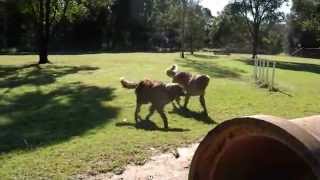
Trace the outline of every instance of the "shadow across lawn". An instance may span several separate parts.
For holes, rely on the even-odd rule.
[[[56,82],[57,78],[65,76],[70,74],[74,74],[82,72],[90,72],[100,69],[96,67],[86,66],[78,66],[56,65],[43,65],[39,66],[38,64],[26,64],[28,65],[14,66],[4,66],[0,65],[0,88],[14,88],[25,85],[35,85],[33,86],[47,85]]]
[[[197,121],[202,122],[206,124],[217,124],[211,117],[204,114],[204,113],[192,111],[192,110],[181,107],[182,108],[173,108],[173,110],[169,113],[174,113],[179,115],[185,118],[192,119]]]
[[[119,127],[133,127],[137,129],[142,129],[148,131],[155,131],[172,132],[181,132],[190,131],[189,129],[175,128],[170,128],[170,123],[168,129],[158,127],[155,123],[149,120],[142,120],[137,123],[123,122],[116,123],[116,126]]]
[[[4,101],[0,101],[0,152],[4,153],[16,150],[32,150],[39,147],[46,146],[66,141],[75,136],[79,136],[91,129],[96,128],[110,121],[118,115],[119,108],[117,107],[103,105],[102,102],[111,101],[115,98],[114,89],[110,88],[104,88],[84,85],[80,83],[71,83],[60,86],[53,90],[48,92],[41,91],[40,89],[20,95],[9,97]]]
[[[276,66],[276,68],[283,69],[283,70],[300,71],[313,73],[318,74],[320,74],[320,65],[316,64],[302,63],[293,62],[277,61]],[[255,63],[251,60],[247,59],[237,59],[237,60],[246,64],[249,65],[253,66],[254,64]]]
[[[176,61],[180,66],[184,67],[191,68],[200,73],[203,74],[209,75],[210,77],[225,78],[233,78],[237,79],[241,78],[241,74],[244,73],[245,73],[245,71],[237,68],[231,68],[224,66],[222,66],[216,63],[207,61],[199,61],[189,58],[191,57],[187,57],[183,59],[176,59]]]
[[[190,55],[197,58],[206,59],[217,59],[220,57],[218,56],[212,55],[198,54],[192,54],[194,55]]]

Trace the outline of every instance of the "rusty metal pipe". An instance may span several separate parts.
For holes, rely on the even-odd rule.
[[[189,175],[189,180],[202,180],[206,179],[217,180],[300,180],[320,180],[320,116],[315,116],[298,119],[288,120],[272,116],[260,115],[247,117],[237,118],[224,122],[211,131],[203,140],[200,144],[194,155],[191,165]]]

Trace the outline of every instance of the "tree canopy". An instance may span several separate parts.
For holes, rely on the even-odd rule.
[[[40,56],[47,48],[47,52],[61,52],[66,53],[73,52],[104,51],[187,51],[191,52],[204,48],[225,48],[235,52],[251,52],[254,56],[258,53],[280,53],[288,49],[291,53],[300,47],[320,47],[320,13],[319,0],[294,0],[291,14],[286,17],[279,8],[289,0],[233,0],[216,16],[212,16],[210,10],[200,5],[198,0],[137,0],[133,1],[129,0],[9,0],[2,0],[0,7],[0,51],[6,51],[39,52]]]
[[[269,24],[284,20],[284,16],[283,12],[279,12],[282,5],[286,2],[288,2],[288,0],[234,0],[232,7],[233,11],[245,18],[248,30],[251,36],[252,42],[252,54],[254,58],[257,55],[259,46],[259,41],[261,30],[261,25],[265,24]]]
[[[307,48],[311,48],[320,47],[320,0],[293,0],[293,5],[291,14],[289,18],[290,32],[289,36],[290,44],[291,51],[293,51],[297,48],[302,47]]]

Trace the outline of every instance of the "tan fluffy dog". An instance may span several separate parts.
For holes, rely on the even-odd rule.
[[[173,66],[167,69],[166,72],[167,75],[172,78],[172,82],[174,83],[178,83],[180,85],[184,88],[186,92],[186,96],[184,106],[184,108],[187,108],[188,103],[191,96],[200,96],[200,102],[205,114],[208,115],[206,106],[205,101],[205,92],[208,85],[210,81],[210,77],[206,75],[192,75],[191,73],[185,72],[180,72],[178,71],[178,67],[177,65],[173,65]]]
[[[145,80],[138,82],[134,82],[126,80],[123,78],[121,78],[120,81],[123,87],[129,89],[135,89],[136,97],[136,105],[135,118],[136,124],[139,118],[140,109],[142,104],[146,104],[151,103],[150,109],[146,119],[149,119],[153,114],[156,110],[159,113],[163,121],[164,126],[167,130],[168,124],[167,118],[164,112],[165,105],[180,97],[185,95],[183,88],[178,84],[171,83],[165,84],[159,81],[149,80]]]

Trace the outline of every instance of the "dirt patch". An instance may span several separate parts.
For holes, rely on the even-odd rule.
[[[147,163],[142,166],[130,165],[127,166],[125,171],[120,175],[116,175],[112,173],[100,174],[95,176],[79,177],[77,179],[94,180],[143,180],[188,180],[188,174],[191,161],[195,151],[199,144],[194,144],[184,148],[179,148],[176,150],[169,153],[162,154],[155,156],[151,157],[151,158]]]

